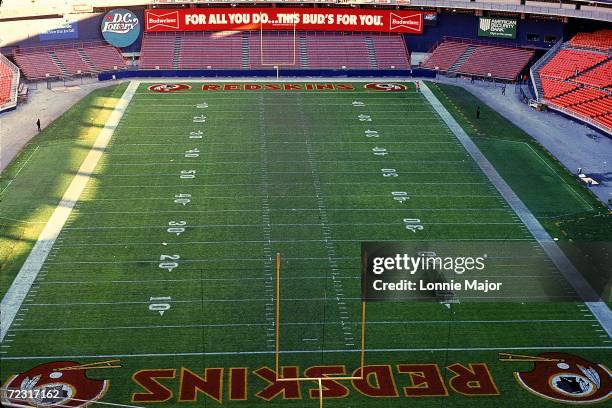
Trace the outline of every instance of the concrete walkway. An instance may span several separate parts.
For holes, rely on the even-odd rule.
[[[604,302],[599,301],[599,297],[588,283],[569,260],[536,218],[505,181],[478,148],[463,129],[424,83],[421,83],[421,89],[422,93],[474,160],[528,229],[549,257],[587,306],[611,339],[612,337],[612,313]]]
[[[591,188],[593,192],[605,205],[612,196],[612,138],[577,122],[566,118],[551,111],[545,112],[537,112],[520,101],[514,85],[507,85],[506,95],[502,96],[500,87],[495,87],[491,83],[479,81],[471,84],[469,79],[457,78],[450,78],[439,76],[435,81],[441,83],[460,86],[470,92],[527,133],[547,149],[571,172],[575,174],[579,168],[602,184]]]
[[[47,89],[45,83],[38,83],[38,89],[29,89],[28,103],[20,104],[16,110],[0,114],[0,173],[4,170],[21,150],[37,133],[36,121],[39,117],[43,129],[64,113],[71,107],[94,90],[99,88],[113,85],[118,82],[96,82],[65,86],[58,85],[51,89]]]

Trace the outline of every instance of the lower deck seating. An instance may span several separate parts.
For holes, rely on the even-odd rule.
[[[119,50],[107,44],[100,42],[85,43],[81,42],[71,42],[39,47],[19,48],[14,51],[15,60],[27,78],[33,80],[48,78],[59,78],[83,74],[93,74],[108,70],[125,68],[125,63]]]
[[[435,48],[432,53],[421,65],[421,67],[425,68],[438,70],[444,72],[448,71],[455,63],[459,58],[466,51],[470,44],[451,41],[444,41]]]
[[[0,111],[14,107],[17,101],[17,91],[19,79],[19,73],[18,68],[7,59],[7,58],[0,54]]]
[[[543,93],[543,97],[552,108],[559,108],[579,118],[612,130],[612,57],[612,30],[604,30],[597,33],[578,34],[568,42],[564,44],[548,62],[536,72],[540,79]]]
[[[533,50],[484,44],[476,42],[463,42],[456,40],[444,40],[435,48],[430,56],[420,66],[424,68],[438,70],[442,72],[448,72],[476,76],[497,78],[507,80],[515,80],[532,58],[534,54]]]
[[[255,69],[270,68],[275,65],[285,68],[308,69],[339,69],[343,67],[350,69],[408,69],[410,64],[405,44],[401,35],[366,33],[270,31],[261,33],[257,31],[222,33],[205,32],[183,33],[145,33],[142,43],[140,65],[142,69]]]

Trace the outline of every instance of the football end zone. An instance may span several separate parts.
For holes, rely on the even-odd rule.
[[[0,307],[2,311],[0,318],[0,343],[4,340],[20,308],[27,296],[43,265],[80,196],[90,179],[99,161],[108,145],[141,81],[131,81],[115,107],[93,145],[45,226],[24,263],[1,302]]]

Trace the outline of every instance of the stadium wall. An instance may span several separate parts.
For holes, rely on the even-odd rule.
[[[437,17],[437,24],[433,26],[425,25],[423,35],[405,36],[407,45],[411,51],[420,52],[427,52],[444,37],[455,37],[482,40],[501,44],[540,49],[547,49],[553,46],[556,42],[564,37],[566,26],[563,22],[557,21],[526,19],[518,19],[517,39],[501,39],[478,36],[478,29],[479,17],[474,15],[450,13],[439,13]],[[530,40],[528,35],[534,34],[540,37],[538,41]],[[547,37],[557,38],[551,42],[543,41]]]
[[[103,16],[107,13],[94,13],[90,14],[69,15],[65,18],[58,18],[26,20],[7,22],[2,22],[2,42],[0,45],[0,49],[4,53],[8,55],[13,48],[20,46],[24,47],[31,46],[41,46],[69,41],[80,41],[103,40],[100,28]],[[50,36],[41,36],[39,32],[60,27],[66,22],[76,24],[77,38],[69,34]],[[122,48],[121,52],[139,52],[141,44],[142,30],[141,31],[139,37],[131,46]],[[137,15],[140,21],[144,22],[144,8],[128,8]]]
[[[282,77],[342,77],[346,78],[355,77],[417,77],[435,78],[436,74],[435,71],[419,69],[409,70],[373,70],[355,69],[351,70],[333,69],[310,69],[306,70],[296,69],[280,69],[278,75]],[[221,70],[209,69],[211,70],[129,70],[110,72],[103,72],[98,75],[99,81],[130,78],[155,78],[178,77],[190,78],[197,77],[225,77],[229,78],[234,77],[245,77],[245,70],[237,70],[233,69]],[[273,69],[248,70],[248,77],[277,77],[277,71]]]

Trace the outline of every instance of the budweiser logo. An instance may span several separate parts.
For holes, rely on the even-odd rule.
[[[419,13],[401,16],[390,12],[390,31],[397,30],[403,28],[410,30],[410,31],[421,32],[422,28],[422,23],[421,14]]]
[[[148,30],[153,29],[157,27],[164,27],[172,29],[179,29],[179,18],[178,11],[166,12],[156,12],[148,11],[146,17],[146,27]]]

